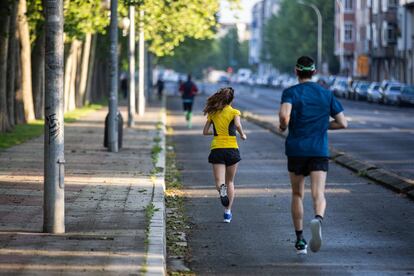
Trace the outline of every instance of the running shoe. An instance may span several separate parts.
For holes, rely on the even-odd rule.
[[[307,253],[307,245],[306,240],[302,238],[302,239],[297,240],[295,244],[296,252],[299,255],[306,255]]]
[[[222,184],[220,187],[219,191],[221,202],[224,207],[228,207],[229,205],[229,199],[227,195],[227,188],[225,184]]]
[[[320,250],[322,243],[322,229],[320,220],[316,219],[312,219],[310,225],[312,237],[310,241],[310,248],[313,252],[317,252]]]
[[[224,221],[226,223],[230,223],[232,219],[232,215],[231,213],[227,213],[225,212],[223,216],[224,218],[223,222]]]

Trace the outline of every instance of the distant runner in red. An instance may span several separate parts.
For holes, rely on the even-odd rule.
[[[194,82],[192,82],[191,77],[191,75],[189,74],[186,82],[182,83],[179,89],[180,92],[182,97],[183,103],[183,108],[184,110],[188,128],[192,128],[192,108],[194,100],[194,98],[197,94],[198,93],[198,89]]]

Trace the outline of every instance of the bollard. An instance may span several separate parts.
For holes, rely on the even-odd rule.
[[[118,149],[120,149],[122,148],[123,130],[123,118],[120,112],[118,111],[117,115],[118,127]],[[108,114],[105,119],[105,125],[104,138],[104,142],[103,144],[106,149],[108,146],[108,128],[109,118],[109,114]]]

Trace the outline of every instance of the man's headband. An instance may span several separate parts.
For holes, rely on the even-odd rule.
[[[300,64],[296,64],[296,70],[301,71],[315,71],[316,69],[315,64],[313,64],[309,66],[305,66]]]

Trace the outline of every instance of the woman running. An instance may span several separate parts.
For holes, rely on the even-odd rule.
[[[237,170],[238,162],[241,160],[236,137],[236,129],[243,140],[248,139],[242,128],[240,117],[240,111],[232,108],[231,104],[234,98],[234,90],[230,87],[219,89],[217,92],[208,98],[204,110],[204,115],[208,115],[206,123],[203,130],[203,135],[214,135],[211,145],[211,151],[208,160],[212,164],[216,187],[219,193],[222,205],[225,207],[224,214],[224,222],[230,223],[232,219],[231,209],[234,198],[234,178]],[[212,125],[214,130],[209,130]]]

